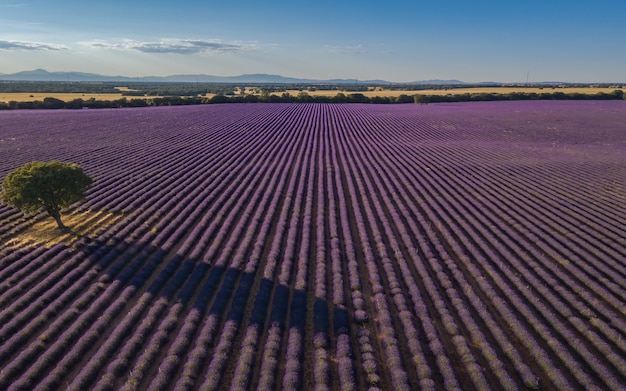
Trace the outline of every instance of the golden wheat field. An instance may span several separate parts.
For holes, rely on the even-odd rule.
[[[16,93],[0,92],[0,102],[4,102],[7,103],[11,101],[19,102],[42,101],[47,97],[51,97],[62,100],[66,102],[78,99],[88,100],[92,98],[102,101],[107,100],[116,100],[124,98],[129,99],[137,99],[156,98],[153,96],[139,96],[135,97],[131,96],[123,96],[122,93],[65,93],[43,92],[24,92]]]

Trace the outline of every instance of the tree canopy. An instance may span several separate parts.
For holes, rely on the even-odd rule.
[[[60,230],[65,228],[60,216],[60,211],[74,203],[84,199],[86,191],[92,183],[92,179],[84,173],[78,164],[56,161],[42,162],[36,161],[28,163],[8,174],[2,182],[2,191],[0,198],[3,203],[16,207],[28,213],[34,213],[42,209],[55,219]]]

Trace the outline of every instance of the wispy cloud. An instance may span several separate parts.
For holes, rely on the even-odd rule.
[[[15,3],[10,3],[0,4],[0,7],[5,8],[16,8],[27,7],[28,5],[29,4],[13,2]]]
[[[324,48],[331,53],[347,55],[389,55],[394,53],[388,49],[382,44],[377,44],[375,43],[371,45],[365,45],[361,44],[355,45],[325,45]]]
[[[364,54],[369,53],[367,49],[364,45],[361,44],[352,46],[328,45],[323,46],[328,50],[333,53],[348,54]]]
[[[64,50],[68,49],[65,45],[53,44],[36,42],[10,41],[0,40],[0,50],[30,50],[34,51],[36,50],[51,51]]]
[[[254,49],[258,46],[253,43],[232,42],[227,43],[217,40],[177,39],[162,39],[157,42],[144,42],[132,40],[125,40],[116,42],[104,41],[99,41],[83,42],[84,45],[96,48],[100,48],[122,50],[134,50],[146,53],[170,53],[187,55],[188,54],[233,53]]]

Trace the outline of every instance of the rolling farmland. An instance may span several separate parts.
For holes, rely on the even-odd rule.
[[[60,235],[48,216],[25,217],[16,210],[0,204],[0,389],[17,390],[284,390],[297,389],[336,390],[521,390],[626,389],[626,101],[526,101],[414,105],[234,104],[123,109],[0,112],[0,177],[31,160],[75,161],[95,180],[86,201],[73,207],[63,218],[75,233]]]

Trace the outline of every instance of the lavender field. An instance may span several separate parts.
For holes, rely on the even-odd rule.
[[[94,180],[86,201],[71,208],[63,218],[74,234],[55,232],[53,219],[44,215],[30,216],[0,204],[0,389],[15,390],[488,390],[626,390],[626,101],[526,101],[415,105],[234,104],[103,110],[0,112],[0,177],[30,160],[78,162]]]

